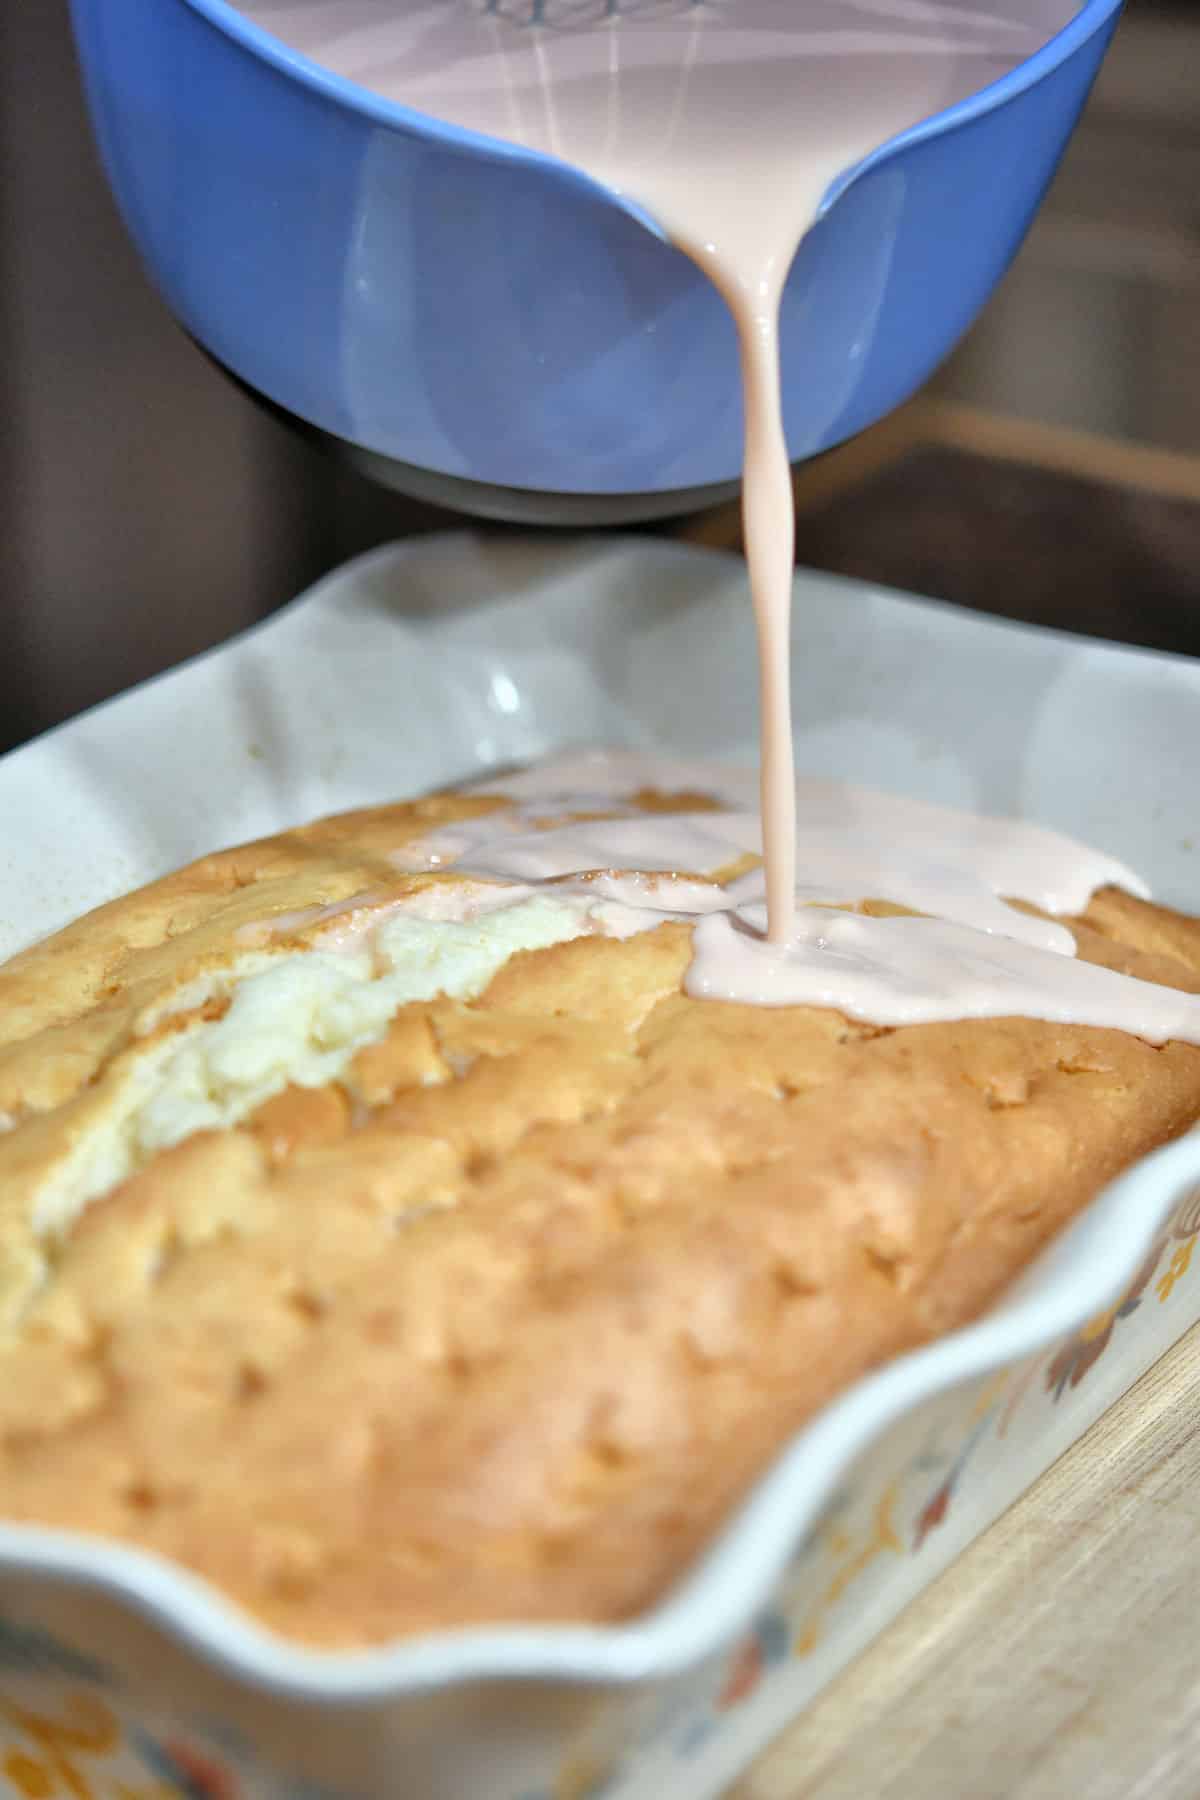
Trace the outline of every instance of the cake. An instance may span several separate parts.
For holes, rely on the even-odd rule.
[[[756,870],[716,776],[653,780],[620,761],[524,790],[518,779],[337,817],[206,858],[91,914],[0,968],[0,1517],[116,1539],[172,1558],[288,1639],[325,1648],[363,1646],[470,1622],[622,1620],[667,1591],[796,1429],[867,1370],[978,1315],[1110,1178],[1200,1117],[1200,966],[1200,923],[1148,901],[1112,864],[1096,863],[1057,954],[1097,973],[1098,993],[1167,1006],[1179,1036],[1022,1015],[885,1023],[825,1004],[742,1004],[693,991],[695,917]],[[845,891],[811,903],[882,929],[922,919],[910,899]],[[703,863],[588,861],[577,847],[641,844],[661,829],[663,844],[705,846]],[[1013,930],[1046,929],[1047,908],[1011,893]],[[550,877],[525,869],[537,842],[567,844]]]

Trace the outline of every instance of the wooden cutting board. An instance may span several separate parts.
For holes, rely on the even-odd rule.
[[[1200,1793],[1200,1330],[1199,1325],[890,1627],[764,1756],[733,1790],[728,1800],[1195,1800]]]

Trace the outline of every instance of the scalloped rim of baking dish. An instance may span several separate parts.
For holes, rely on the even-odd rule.
[[[687,1575],[654,1607],[626,1624],[595,1626],[502,1625],[434,1634],[364,1651],[315,1651],[274,1636],[207,1583],[166,1559],[107,1540],[0,1523],[0,1574],[104,1592],[229,1677],[251,1688],[319,1706],[377,1702],[488,1679],[624,1686],[680,1674],[722,1649],[747,1628],[852,1465],[892,1425],[921,1404],[974,1378],[1019,1362],[1076,1329],[1112,1302],[1132,1278],[1169,1212],[1200,1179],[1199,1127],[1140,1162],[1107,1187],[980,1320],[879,1368],[849,1388],[788,1441]],[[347,593],[357,586],[374,606],[378,584],[431,557],[442,578],[477,579],[455,562],[479,549],[475,535],[457,533],[378,548],[335,570],[270,619],[198,658],[82,716],[93,722],[139,695],[182,692],[169,684],[208,678],[213,659],[260,652],[265,640],[280,654],[306,619],[347,626]],[[959,607],[801,569],[797,582],[884,601],[900,618],[941,620],[996,642],[1039,642],[1115,667],[1113,659],[1198,674],[1192,660],[966,613]],[[569,597],[578,559],[599,547],[603,566],[587,579],[622,583],[622,555],[632,548],[656,569],[657,588],[673,593],[672,563],[691,584],[697,559],[734,569],[738,559],[652,539],[579,539],[570,556],[547,552],[541,587],[558,580]],[[525,586],[528,539],[505,542]],[[502,593],[504,568],[493,559],[479,578]],[[15,756],[43,756],[60,734],[51,733]],[[494,778],[496,769],[476,768],[475,778]]]
[[[659,1605],[629,1623],[609,1626],[502,1626],[445,1632],[366,1651],[321,1652],[290,1644],[265,1630],[206,1583],[159,1556],[76,1534],[0,1525],[0,1569],[105,1591],[240,1682],[313,1705],[377,1701],[480,1680],[528,1680],[613,1685],[671,1676],[703,1661],[742,1631],[764,1603],[849,1466],[892,1424],[920,1404],[974,1377],[1017,1362],[1077,1328],[1114,1299],[1136,1270],[1168,1212],[1200,1178],[1200,1129],[1194,1129],[1133,1167],[1108,1187],[982,1319],[861,1379],[792,1437],[699,1562]]]

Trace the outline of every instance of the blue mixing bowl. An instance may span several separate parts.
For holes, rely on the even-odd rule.
[[[343,444],[403,488],[499,515],[590,523],[683,511],[736,485],[742,458],[739,368],[732,321],[707,279],[609,192],[571,169],[409,111],[324,72],[215,0],[72,0],[75,28],[93,121],[113,191],[151,277],[186,328],[219,362],[266,399]],[[1018,248],[1071,133],[1116,24],[1121,0],[1087,0],[1077,17],[1037,55],[974,97],[897,138],[836,181],[790,275],[782,327],[786,431],[795,462],[845,440],[905,400],[959,341]]]

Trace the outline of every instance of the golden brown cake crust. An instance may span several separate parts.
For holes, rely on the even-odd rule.
[[[322,1646],[359,1645],[465,1621],[619,1619],[647,1605],[678,1574],[791,1431],[865,1369],[974,1315],[1111,1176],[1200,1116],[1200,1049],[1151,1046],[1121,1033],[1012,1019],[879,1030],[812,1008],[767,1009],[694,1000],[681,992],[691,933],[677,922],[625,940],[587,936],[513,957],[476,1001],[408,1004],[338,1086],[279,1094],[238,1129],[191,1136],[100,1200],[49,1250],[35,1245],[31,1206],[39,1171],[97,1105],[156,999],[228,955],[239,931],[274,914],[428,882],[398,875],[388,853],[431,826],[499,803],[452,796],[346,817],[211,858],[91,916],[0,970],[0,1109],[19,1122],[0,1136],[0,1292],[9,1294],[7,1334],[0,1339],[0,1505],[5,1516],[109,1535],[155,1549],[202,1573],[283,1634]],[[1106,889],[1076,925],[1081,957],[1200,992],[1200,923]]]

